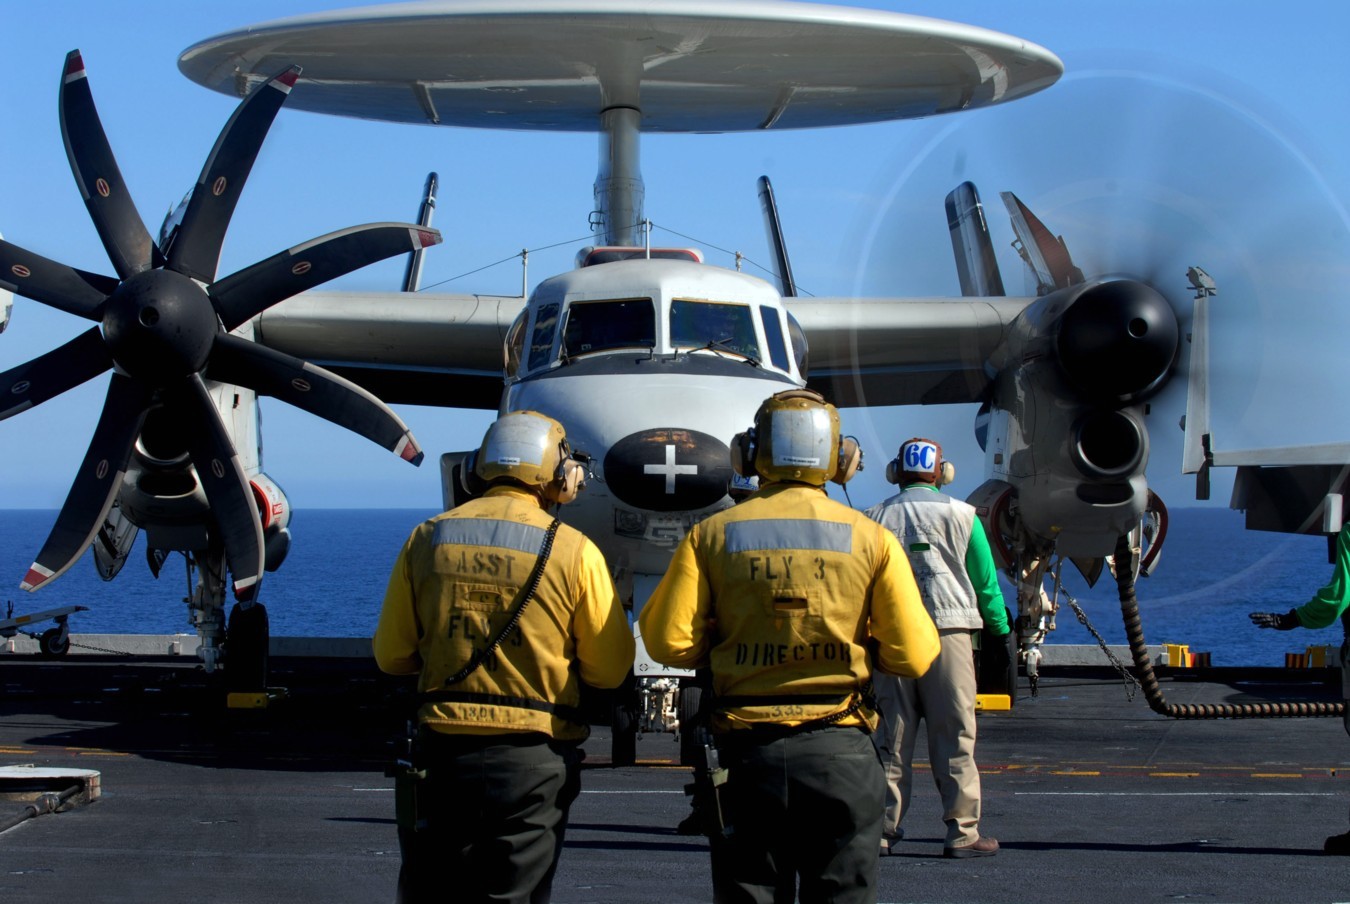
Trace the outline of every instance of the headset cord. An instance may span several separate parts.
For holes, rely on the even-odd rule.
[[[447,687],[460,683],[481,666],[496,650],[518,625],[527,606],[531,602],[541,580],[560,522],[555,518],[547,529],[536,559],[534,568],[522,590],[522,595],[509,620],[483,649],[475,651],[469,662],[458,672],[444,681],[443,687]]]

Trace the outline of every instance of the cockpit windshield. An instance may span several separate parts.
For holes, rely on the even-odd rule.
[[[675,299],[671,304],[671,343],[674,350],[711,347],[733,352],[757,360],[760,356],[751,309],[748,305]]]
[[[563,357],[574,357],[613,349],[634,348],[652,349],[655,345],[655,315],[652,300],[640,299],[574,302],[569,307],[563,337]]]

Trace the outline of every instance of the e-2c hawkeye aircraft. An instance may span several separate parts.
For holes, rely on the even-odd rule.
[[[986,29],[874,10],[785,2],[467,0],[368,7],[271,22],[205,40],[181,54],[181,71],[209,88],[243,98],[181,213],[153,242],[133,214],[95,115],[78,55],[68,64],[61,111],[71,163],[119,278],[83,273],[4,243],[0,279],[17,293],[101,324],[73,342],[0,376],[1,416],[18,413],[111,368],[108,402],[67,504],[24,585],[32,589],[57,576],[93,542],[99,567],[112,577],[141,527],[154,557],[181,550],[200,566],[192,604],[209,666],[224,638],[226,673],[242,668],[254,684],[267,630],[256,593],[261,574],[284,554],[287,502],[256,460],[256,393],[271,394],[345,425],[415,462],[418,446],[384,402],[548,413],[565,424],[572,446],[591,455],[590,486],[561,516],[591,536],[605,553],[624,598],[639,611],[689,526],[732,503],[729,443],[770,393],[806,384],[842,407],[978,402],[988,481],[973,495],[1018,592],[1020,640],[1032,671],[1051,605],[1042,587],[1050,561],[1067,557],[1092,576],[1121,537],[1166,517],[1144,476],[1149,454],[1146,402],[1178,373],[1187,303],[1141,281],[1084,274],[1049,230],[1014,195],[1004,197],[1038,294],[1005,296],[975,186],[956,186],[947,206],[963,298],[800,298],[769,182],[758,186],[778,270],[776,284],[705,263],[697,248],[651,248],[645,233],[639,142],[645,133],[722,132],[818,128],[949,114],[1013,101],[1054,85],[1064,67],[1048,49]],[[267,124],[282,100],[303,110],[404,123],[599,134],[592,245],[578,251],[576,269],[542,281],[527,298],[421,292],[351,294],[305,290],[365,263],[436,242],[427,220],[334,233],[222,279],[214,275],[220,238]],[[676,729],[695,695],[678,693],[684,677],[639,656],[634,681],[615,706],[615,761],[631,761],[636,729]],[[461,451],[440,457],[445,506],[475,492]],[[225,626],[226,568],[240,602]],[[1213,290],[1205,273],[1192,271],[1197,297]]]

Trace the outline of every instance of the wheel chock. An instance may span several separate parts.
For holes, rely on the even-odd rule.
[[[230,692],[227,696],[227,709],[264,709],[274,702],[285,699],[288,695],[287,688],[268,688],[262,691],[250,692]]]
[[[1010,711],[1012,707],[1011,695],[1006,694],[976,694],[975,712],[988,711]]]

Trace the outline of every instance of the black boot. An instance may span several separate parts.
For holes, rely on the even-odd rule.
[[[1324,852],[1329,855],[1350,856],[1350,831],[1342,834],[1328,837],[1324,843]]]

